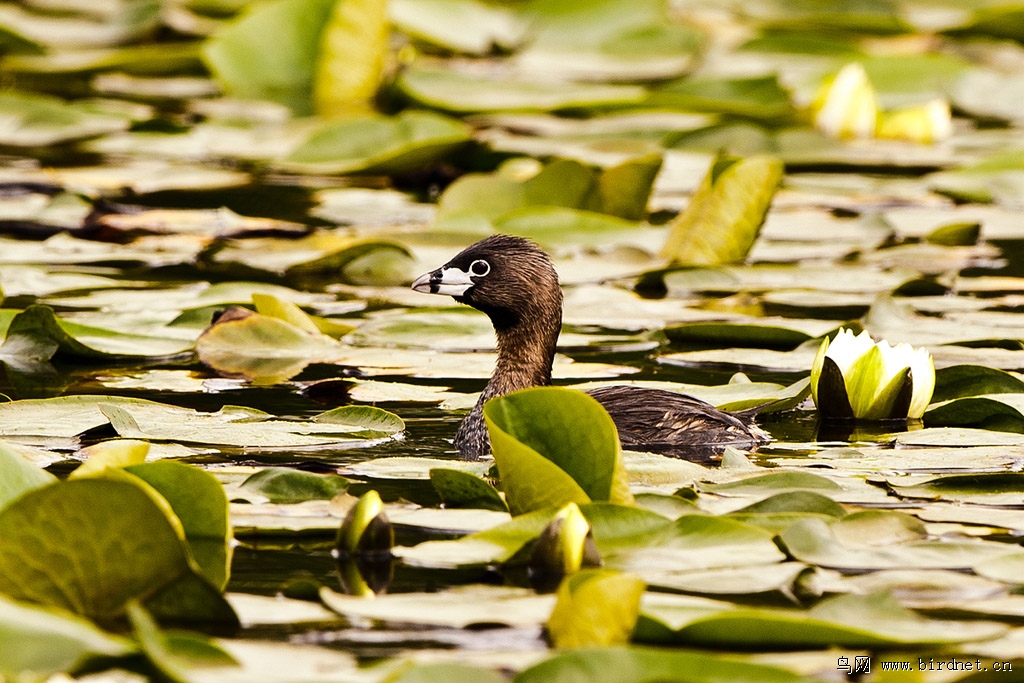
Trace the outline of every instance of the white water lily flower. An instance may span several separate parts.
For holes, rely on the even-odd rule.
[[[820,88],[812,106],[814,125],[827,136],[839,138],[872,138],[875,134],[878,111],[877,99],[874,88],[860,63],[851,63],[843,67],[832,79],[825,82]]]
[[[934,362],[926,349],[915,349],[905,342],[891,347],[885,339],[876,343],[866,331],[857,335],[843,327],[831,342],[826,338],[820,346],[811,371],[812,396],[820,414],[826,418],[862,419],[869,420],[920,419],[930,402],[935,384]]]

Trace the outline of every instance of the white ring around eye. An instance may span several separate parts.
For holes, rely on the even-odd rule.
[[[486,276],[491,270],[490,264],[486,260],[478,259],[471,264],[469,269],[470,275],[478,277]]]

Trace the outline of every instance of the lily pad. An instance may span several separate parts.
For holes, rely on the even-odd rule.
[[[133,123],[132,118],[122,108],[91,101],[66,102],[58,98],[27,93],[20,93],[7,90],[0,94],[0,108],[11,121],[7,122],[3,133],[0,133],[0,143],[14,147],[43,147],[125,130]]]
[[[759,156],[742,159],[721,157],[715,159],[686,209],[671,223],[669,235],[661,252],[662,256],[677,264],[711,266],[739,261],[746,257],[757,236],[782,177],[783,169],[781,161],[773,157]]]
[[[636,104],[644,100],[646,92],[642,87],[629,85],[572,84],[504,79],[487,79],[465,75],[449,70],[414,68],[404,72],[397,83],[406,95],[421,104],[452,112],[490,112],[510,110],[528,110],[551,111],[581,107]]]
[[[241,490],[264,496],[272,503],[294,503],[309,500],[328,499],[348,489],[349,481],[336,475],[328,475],[281,467],[268,467],[258,471],[246,479],[240,486]]]
[[[19,676],[30,675],[45,677],[62,672],[78,670],[104,657],[124,657],[135,651],[134,645],[126,639],[103,631],[87,620],[66,612],[15,601],[0,594],[0,673],[6,676]]]
[[[268,99],[287,105],[298,113],[311,113],[313,87],[319,56],[320,40],[335,3],[331,0],[319,0],[312,4],[299,0],[277,0],[258,7],[253,6],[220,30],[203,46],[203,58],[217,79],[229,93],[241,98]]]
[[[941,621],[925,619],[901,606],[886,592],[866,595],[847,595],[825,599],[806,612],[791,610],[759,610],[727,609],[714,614],[681,611],[675,615],[669,606],[663,610],[646,603],[636,635],[638,639],[699,645],[724,645],[767,648],[849,647],[894,648],[914,644],[923,645],[986,639],[998,636],[1005,627],[998,623]],[[657,634],[658,626],[669,632]]]
[[[345,174],[350,173],[394,173],[412,170],[440,160],[469,140],[469,130],[465,125],[454,119],[430,112],[409,111],[390,118],[380,116],[344,119],[326,124],[313,132],[307,139],[276,165],[287,170],[308,173]]]
[[[582,393],[560,388],[533,388],[495,399],[485,406],[484,413],[502,485],[511,511],[513,515],[572,502],[608,501],[628,504],[632,502],[614,423],[597,401]],[[566,429],[573,429],[568,439]]]
[[[0,591],[11,597],[56,607],[98,619],[108,619],[122,615],[130,601],[147,598],[191,572],[190,561],[184,545],[184,532],[164,500],[144,487],[129,482],[94,478],[83,478],[48,486],[30,492],[6,507],[0,515],[0,527],[6,540],[0,551]],[[38,533],[41,523],[49,530],[46,534]],[[74,534],[74,542],[63,538],[66,533]],[[133,558],[131,562],[121,561],[125,557]]]
[[[430,480],[445,506],[451,508],[476,508],[500,511],[508,511],[508,507],[496,489],[483,479],[466,472],[445,468],[435,468],[430,470]]]

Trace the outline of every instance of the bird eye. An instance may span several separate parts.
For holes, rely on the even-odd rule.
[[[471,274],[475,276],[484,276],[489,273],[491,268],[488,262],[482,259],[478,259],[471,264],[470,269]]]

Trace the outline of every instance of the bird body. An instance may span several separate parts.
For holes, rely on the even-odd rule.
[[[462,456],[473,458],[490,453],[490,445],[482,410],[486,401],[518,390],[551,384],[551,370],[562,319],[562,294],[556,271],[547,254],[531,241],[518,237],[496,234],[466,248],[445,265],[418,278],[411,287],[416,291],[450,296],[487,314],[496,332],[498,360],[493,375],[478,400],[457,431],[454,444]],[[622,446],[633,449],[662,451],[684,456],[691,452],[704,456],[728,446],[751,449],[768,440],[768,435],[752,423],[752,412],[726,413],[699,399],[668,391],[622,385],[600,388],[587,392],[604,406],[615,422]]]

